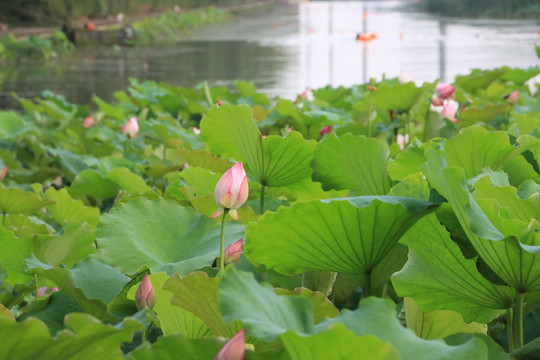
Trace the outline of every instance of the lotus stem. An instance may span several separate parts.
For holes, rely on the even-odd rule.
[[[367,136],[368,138],[371,137],[371,122],[372,104],[372,95],[373,91],[369,91],[368,108],[368,115],[367,132]]]
[[[424,143],[428,141],[428,126],[430,110],[430,104],[428,104],[426,113],[425,117],[423,133],[423,141]]]
[[[34,272],[34,277],[35,293],[35,298],[38,299],[38,292],[39,286],[38,284],[37,273]]]
[[[513,320],[511,326],[513,328],[514,344],[514,349],[513,350],[523,346],[523,314],[524,298],[524,294],[518,292],[515,304],[513,310]]]
[[[261,184],[260,197],[260,214],[263,214],[264,210],[264,201],[265,185],[263,184]]]
[[[220,240],[220,248],[219,267],[219,271],[218,275],[219,277],[223,276],[225,263],[224,262],[224,251],[225,247],[224,245],[225,225],[225,219],[228,212],[229,211],[224,211],[222,217],[221,231]]]
[[[508,346],[509,352],[512,352],[515,348],[514,343],[513,322],[513,310],[510,306],[508,309],[507,307],[507,320],[506,322]]]
[[[208,85],[206,81],[203,82],[205,96],[207,100],[208,101],[210,106],[212,106],[213,102],[210,91]]]

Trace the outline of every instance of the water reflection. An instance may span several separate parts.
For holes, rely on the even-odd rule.
[[[472,20],[439,18],[418,12],[414,6],[392,1],[335,1],[304,3],[296,5],[280,5],[267,9],[242,14],[226,25],[213,26],[180,35],[179,40],[173,43],[155,46],[115,49],[108,47],[80,49],[75,53],[46,64],[26,64],[5,67],[0,73],[0,107],[9,107],[12,102],[10,92],[14,91],[26,97],[34,96],[47,89],[63,94],[72,102],[89,103],[93,93],[107,100],[112,99],[114,91],[124,89],[130,76],[141,80],[149,79],[184,86],[193,86],[206,79],[212,85],[230,85],[235,78],[253,81],[259,89],[271,95],[292,98],[306,88],[315,88],[327,85],[349,85],[368,81],[370,77],[396,76],[402,71],[409,73],[419,81],[431,81],[436,78],[450,81],[458,74],[466,73],[472,68],[491,68],[505,65],[523,67],[539,64],[534,49],[540,21]],[[376,32],[379,38],[369,43],[356,42],[356,34],[362,32]]]

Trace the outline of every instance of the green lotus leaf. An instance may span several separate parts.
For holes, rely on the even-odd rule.
[[[481,107],[473,106],[467,107],[466,111],[459,114],[459,120],[458,124],[462,127],[473,125],[479,123],[484,123],[486,124],[496,119],[497,117],[506,113],[511,109],[511,105],[504,103],[489,103]]]
[[[147,265],[153,273],[165,271],[169,274],[177,272],[186,275],[194,269],[212,264],[213,259],[219,254],[220,224],[202,215],[197,214],[194,209],[180,206],[176,201],[162,199],[150,200],[142,198],[137,198],[114,208],[107,214],[101,215],[101,221],[96,231],[96,236],[100,251],[111,265],[128,274],[135,273],[142,265]],[[232,243],[243,237],[244,225],[235,222],[227,224],[225,237],[227,245]]]
[[[297,182],[311,175],[309,164],[316,143],[312,141],[306,141],[298,132],[291,132],[284,138],[273,135],[263,139],[259,130],[253,120],[252,110],[249,106],[243,105],[232,106],[227,103],[218,108],[211,108],[201,122],[201,137],[212,153],[243,161],[246,172],[262,184],[269,186],[283,186]]]
[[[139,175],[137,175],[126,168],[122,167],[118,167],[111,170],[107,175],[107,179],[111,180],[118,185],[118,187],[125,190],[129,194],[143,194],[148,192],[152,192],[152,190]]]
[[[390,343],[383,341],[372,335],[358,336],[352,331],[348,329],[342,324],[339,323],[332,326],[327,330],[318,334],[307,337],[298,335],[291,331],[281,335],[280,338],[284,345],[292,360],[323,360],[327,359],[340,360],[358,359],[375,360],[397,360],[402,359],[397,351]]]
[[[215,336],[232,337],[242,328],[241,324],[234,323],[230,326],[224,321],[220,311],[218,302],[219,294],[218,290],[219,282],[219,278],[211,278],[204,272],[197,271],[190,274],[181,279],[178,275],[174,275],[164,284],[163,289],[173,294],[170,302],[174,307],[184,309],[192,313],[202,320]]]
[[[445,197],[452,206],[461,225],[467,236],[479,255],[494,272],[509,285],[521,292],[532,292],[540,290],[540,267],[536,261],[540,261],[540,245],[533,243],[524,244],[519,241],[519,237],[509,233],[504,229],[497,229],[473,197],[465,184],[465,172],[461,167],[450,166],[446,163],[443,150],[431,149],[426,152],[428,162],[424,167],[424,172],[429,182],[441,195]],[[489,213],[493,215],[493,208]],[[535,227],[529,230],[534,232]]]
[[[354,311],[342,311],[338,317],[325,320],[316,326],[316,331],[320,333],[336,323],[343,323],[348,329],[352,330],[359,336],[373,335],[382,341],[390,343],[398,352],[402,360],[425,360],[438,359],[442,360],[469,359],[488,360],[488,352],[487,347],[481,340],[474,338],[459,346],[449,346],[438,340],[425,340],[417,337],[411,330],[404,328],[396,318],[395,305],[389,300],[372,297],[360,302],[358,309]]]
[[[0,185],[0,210],[4,213],[32,213],[46,206],[54,203],[54,200],[42,200],[38,194],[31,192],[24,192],[18,188],[14,188],[8,189]]]
[[[236,320],[242,320],[249,334],[266,341],[272,341],[290,329],[301,335],[313,334],[314,330],[313,304],[309,299],[293,296],[280,296],[276,294],[271,286],[259,284],[252,274],[239,271],[231,266],[226,272],[219,285],[219,299],[221,312],[225,320],[229,323]]]
[[[181,333],[190,338],[199,338],[207,336],[209,332],[208,327],[204,324],[202,320],[190,312],[181,307],[175,306],[171,306],[172,294],[164,289],[164,284],[169,280],[169,276],[163,273],[151,274],[149,277],[156,295],[156,302],[153,310],[158,316],[161,329],[164,335],[168,335]],[[133,300],[140,283],[133,286],[128,293],[128,298]],[[201,292],[199,299],[205,299]]]
[[[513,302],[514,292],[508,287],[495,285],[484,278],[476,268],[476,263],[474,259],[465,259],[458,245],[452,241],[448,232],[438,221],[435,215],[429,215],[422,219],[405,234],[401,242],[409,247],[409,260],[401,271],[392,276],[392,282],[398,294],[404,297],[412,297],[424,311],[443,310],[452,310],[461,314],[466,322],[475,321],[481,323],[486,323],[498,316]]]
[[[405,112],[411,109],[417,102],[423,98],[424,91],[424,87],[417,87],[412,81],[404,84],[397,84],[391,85],[387,83],[381,83],[373,93],[372,96],[372,101],[375,106],[385,110],[393,110],[397,109]]]
[[[441,339],[457,333],[479,333],[486,334],[487,330],[487,325],[474,322],[468,324],[463,321],[463,317],[458,313],[450,310],[436,310],[429,312],[424,312],[412,298],[406,297],[404,303],[407,325],[409,329],[413,330],[418,337],[428,340],[437,339]]]
[[[518,68],[511,68],[506,71],[500,78],[505,81],[510,81],[517,85],[523,85],[525,82],[539,74],[540,74],[540,67],[536,66],[524,69]]]
[[[50,199],[56,202],[48,207],[48,209],[55,221],[62,226],[69,221],[70,221],[80,224],[86,222],[95,228],[99,221],[99,209],[94,207],[87,207],[79,200],[74,200],[69,194],[66,189],[57,190],[52,187],[45,192],[45,199]]]
[[[457,76],[454,83],[456,86],[468,92],[472,92],[479,89],[486,89],[491,83],[499,78],[508,71],[502,67],[498,69],[488,70],[482,70],[474,69],[469,75],[463,76]]]
[[[246,243],[245,250],[248,257],[270,268],[286,274],[300,273],[307,269],[325,270],[354,275],[370,273],[394,247],[401,236],[421,217],[430,212],[434,204],[417,199],[388,196],[365,196],[296,203],[290,208],[280,207],[276,213],[267,212],[255,223],[248,224],[246,231]]]
[[[82,360],[103,359],[119,360],[123,358],[120,347],[126,342],[130,342],[134,332],[142,329],[141,325],[135,320],[128,318],[119,326],[105,325],[86,314],[73,313],[66,316],[65,323],[67,328],[56,337],[52,338],[45,324],[36,318],[31,318],[19,323],[13,323],[6,319],[0,319],[0,335],[3,340],[0,344],[0,358],[12,360],[30,360],[38,358],[45,360],[63,359],[70,360],[78,359]]]
[[[100,299],[109,304],[115,297],[121,293],[124,287],[131,279],[117,270],[99,260],[88,258],[74,265],[72,272],[74,281],[73,286],[82,289],[86,298],[91,299]]]
[[[77,287],[75,284],[75,274],[69,269],[58,267],[54,267],[46,263],[39,261],[33,254],[26,259],[26,271],[30,274],[34,273],[38,275],[38,278],[45,278],[51,281],[71,297],[84,312],[104,321],[112,321],[117,320],[107,312],[107,307],[105,302],[102,298],[93,299],[89,299],[85,294],[82,288]]]
[[[360,195],[386,195],[390,189],[391,183],[387,170],[389,152],[388,145],[384,141],[363,136],[354,136],[350,134],[346,134],[340,137],[331,136],[317,145],[311,163],[313,170],[313,180],[322,183],[324,190],[335,189],[339,190],[346,189],[357,190]]]
[[[104,177],[94,170],[84,170],[78,173],[68,190],[69,194],[74,197],[85,195],[104,199],[113,198],[116,196],[119,189],[118,185],[113,181]]]
[[[316,324],[318,323],[326,317],[334,317],[338,315],[339,311],[334,305],[323,293],[305,288],[297,288],[292,291],[284,289],[276,288],[275,290],[276,294],[280,295],[297,296],[308,299],[313,302],[314,308],[314,319]]]
[[[153,344],[147,342],[143,344],[136,349],[130,352],[125,359],[128,360],[153,360],[157,359],[164,360],[171,360],[178,359],[180,353],[183,359],[198,360],[205,360],[212,359],[219,351],[224,344],[215,338],[195,339],[186,338],[185,334],[174,334],[161,337]]]

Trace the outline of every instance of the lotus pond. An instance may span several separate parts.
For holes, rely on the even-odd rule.
[[[94,96],[95,110],[68,102],[52,92],[35,99],[17,98],[23,111],[0,111],[1,208],[0,254],[0,359],[353,359],[538,359],[540,302],[540,93],[525,83],[540,72],[538,67],[524,69],[503,67],[492,70],[475,70],[448,85],[427,82],[420,86],[391,79],[347,87],[324,87],[298,96],[296,100],[270,99],[248,82],[236,81],[233,88],[200,86],[191,89],[135,79],[125,91],[117,91],[111,103]]]

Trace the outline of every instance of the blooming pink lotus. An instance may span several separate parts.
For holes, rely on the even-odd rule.
[[[83,121],[82,127],[83,126],[85,128],[89,128],[94,125],[94,120],[92,116],[90,115],[91,116],[87,116]]]
[[[455,116],[459,108],[459,104],[457,101],[450,99],[446,100],[445,99],[445,103],[441,112],[441,115],[456,124],[458,120]]]
[[[249,190],[247,177],[241,161],[225,172],[216,185],[214,194],[215,196],[216,204],[221,206],[212,216],[212,219],[222,214],[225,208],[233,219],[238,220],[238,214],[236,209],[244,204],[247,199]]]
[[[131,137],[137,137],[137,134],[139,130],[139,127],[138,122],[136,117],[132,117],[126,124],[121,127],[121,132]]]
[[[435,87],[435,92],[437,96],[443,99],[447,99],[454,93],[455,89],[455,87],[451,85],[444,83],[440,83]]]
[[[245,360],[245,332],[243,328],[232,338],[230,339],[214,358],[214,360]]]
[[[242,251],[243,242],[243,238],[236,242],[226,247],[224,251],[224,259],[225,265],[238,262],[240,258]]]
[[[135,302],[137,310],[141,310],[147,308],[153,309],[156,301],[156,296],[151,282],[146,272],[145,275],[136,292],[135,298]]]
[[[520,91],[516,90],[515,91],[511,93],[508,97],[508,102],[512,104],[516,104],[519,99],[519,92]]]

